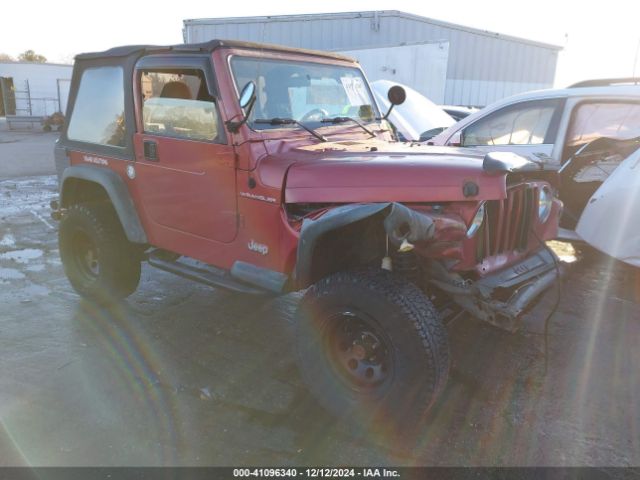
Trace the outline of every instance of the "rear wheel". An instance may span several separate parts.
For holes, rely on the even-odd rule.
[[[141,269],[139,248],[128,241],[113,207],[108,204],[77,204],[68,208],[60,223],[59,234],[60,254],[65,272],[73,288],[82,296],[101,303],[106,303],[124,298],[135,291],[139,282]]]
[[[446,384],[449,366],[449,349],[445,330],[435,309],[427,297],[414,285],[386,271],[343,272],[331,275],[311,287],[301,302],[297,325],[297,356],[302,377],[321,405],[335,415],[370,432],[378,431],[393,438],[412,439],[411,433],[418,434],[427,414]]]

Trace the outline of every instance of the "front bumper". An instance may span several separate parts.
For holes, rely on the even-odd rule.
[[[439,263],[432,263],[430,270],[430,282],[445,293],[462,308],[477,318],[488,322],[500,328],[513,332],[519,328],[521,315],[534,304],[544,292],[558,281],[560,272],[558,260],[552,251],[542,248],[522,261],[476,281],[465,280],[457,274],[449,272]]]

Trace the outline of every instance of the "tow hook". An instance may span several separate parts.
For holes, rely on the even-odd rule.
[[[60,203],[56,200],[52,200],[50,203],[50,207],[52,210],[51,214],[51,218],[55,220],[56,221],[60,221],[65,213],[65,209],[60,208]]]

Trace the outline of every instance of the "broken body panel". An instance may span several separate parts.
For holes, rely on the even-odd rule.
[[[640,267],[640,224],[637,220],[640,216],[640,148],[620,163],[590,198],[581,215],[576,228],[576,232],[582,240],[599,250],[609,255],[633,266]]]

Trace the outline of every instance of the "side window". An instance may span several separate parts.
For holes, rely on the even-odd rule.
[[[218,139],[219,129],[219,120],[217,108],[213,98],[209,95],[204,74],[199,70],[174,70],[150,71],[146,70],[141,73],[140,80],[140,85],[143,101],[143,121],[144,133],[195,140],[214,141]]]
[[[67,136],[70,140],[121,147],[125,146],[124,95],[123,69],[117,65],[107,67],[87,68],[82,74],[67,132]]]
[[[600,137],[605,137],[625,140],[640,136],[640,103],[608,102],[609,103],[590,102],[578,105],[574,110],[571,124],[568,131],[566,147],[578,147]]]
[[[507,107],[492,113],[465,128],[463,131],[462,146],[501,145],[529,145],[544,144],[554,115],[560,100],[544,100],[542,101],[528,102]]]

